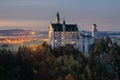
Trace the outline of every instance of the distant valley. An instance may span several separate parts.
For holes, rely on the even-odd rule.
[[[7,30],[0,30],[0,36],[24,36],[37,35],[46,35],[47,37],[48,32],[46,31],[39,31],[31,30],[17,29],[11,29]]]

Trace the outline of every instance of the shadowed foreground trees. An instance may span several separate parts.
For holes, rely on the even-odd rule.
[[[52,50],[50,46],[45,43],[44,44],[36,46],[32,46],[28,47],[23,46],[18,49],[18,52],[10,51],[11,50],[0,49],[0,80],[113,80],[118,78],[115,78],[120,76],[119,69],[120,71],[120,63],[119,65],[120,56],[119,52],[120,48],[116,43],[115,46],[117,46],[113,48],[108,55],[108,56],[102,59],[97,55],[97,56],[93,54],[88,57],[86,57],[80,52],[76,49],[75,50],[72,46],[58,47]],[[106,50],[104,49],[103,49],[101,50]],[[112,59],[112,63],[111,61]]]

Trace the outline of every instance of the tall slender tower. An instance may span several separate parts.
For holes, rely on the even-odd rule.
[[[63,38],[64,40],[63,39],[64,43],[63,45],[65,46],[66,42],[66,29],[65,31],[66,23],[64,19],[63,22],[63,34],[64,34]]]
[[[63,20],[63,31],[65,34],[65,28],[66,24],[65,20]]]
[[[97,27],[96,29],[97,25],[95,24],[93,24],[92,27],[92,37],[96,38],[97,36]]]
[[[59,12],[57,12],[56,21],[56,23],[60,23],[60,19]]]

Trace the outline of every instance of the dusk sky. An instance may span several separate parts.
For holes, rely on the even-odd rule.
[[[55,17],[58,10],[61,18],[61,22],[62,22],[64,18],[66,21],[66,23],[74,23],[78,25],[80,31],[81,30],[91,30],[91,27],[93,23],[96,23],[99,31],[105,30],[108,31],[120,31],[120,0],[0,0],[0,30],[7,29],[14,29],[12,28],[18,29],[37,30],[47,31],[50,24],[50,21],[55,22]]]

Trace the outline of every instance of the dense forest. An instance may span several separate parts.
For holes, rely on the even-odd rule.
[[[120,46],[117,45],[117,43],[113,43],[111,47],[109,44],[112,41],[108,38],[109,39],[104,39],[102,38],[100,42],[95,42],[93,52],[88,55],[89,56],[84,56],[83,53],[82,53],[73,47],[74,46],[67,45],[64,47],[57,47],[53,49],[52,50],[51,46],[44,42],[43,44],[35,46],[27,47],[23,46],[19,47],[18,51],[13,51],[4,49],[0,49],[0,80],[119,80],[120,78]]]

